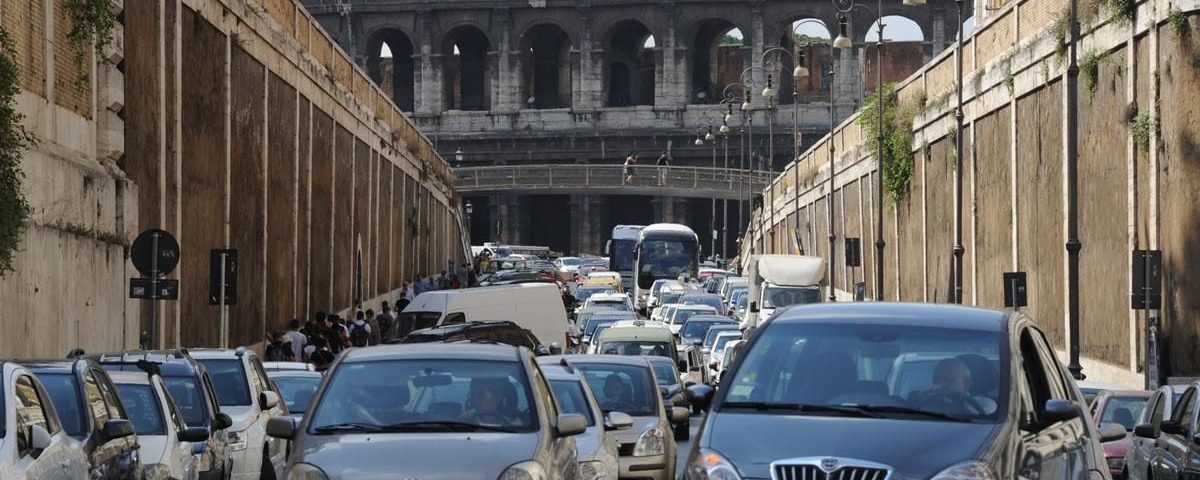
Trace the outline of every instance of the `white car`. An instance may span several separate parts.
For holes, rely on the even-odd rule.
[[[204,365],[208,371],[215,387],[221,411],[232,418],[233,424],[228,430],[228,440],[233,459],[233,473],[230,480],[258,480],[262,478],[282,478],[286,462],[287,444],[285,440],[266,436],[266,424],[270,418],[288,414],[274,385],[266,374],[256,353],[243,347],[234,350],[210,349],[195,349],[190,351],[192,357]]]
[[[659,305],[659,301],[660,293],[665,290],[682,290],[683,288],[681,284],[676,280],[668,279],[658,279],[660,280],[655,280],[650,289],[646,305],[648,309],[653,308]]]
[[[194,455],[192,443],[206,442],[209,432],[205,427],[187,427],[176,405],[159,376],[129,371],[109,372],[119,396],[136,431],[146,480],[195,480],[199,478],[198,457]]]
[[[264,370],[268,372],[279,371],[305,371],[314,372],[316,371],[315,367],[312,363],[280,361],[272,362],[262,362]]]
[[[0,419],[0,479],[59,480],[88,479],[89,469],[87,456],[74,440],[70,438],[64,430],[46,392],[34,374],[25,368],[10,362],[0,362],[0,406],[3,410]]]
[[[697,315],[717,315],[717,309],[709,305],[686,304],[677,306],[670,312],[670,316],[662,321],[667,324],[671,330],[673,334],[678,335],[684,323],[690,316]]]
[[[560,257],[554,261],[554,266],[563,274],[575,274],[582,262],[578,257]]]
[[[633,311],[633,307],[631,301],[627,295],[619,293],[604,293],[602,294],[595,294],[588,298],[587,302],[585,302],[584,308],[597,307],[607,307],[619,310],[629,311]]]

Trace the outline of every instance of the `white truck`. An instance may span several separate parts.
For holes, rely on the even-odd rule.
[[[824,260],[820,257],[797,255],[759,255],[750,257],[746,270],[749,302],[743,327],[753,328],[771,317],[777,309],[796,304],[817,303],[822,302],[823,290],[820,284],[823,279],[824,269]]]

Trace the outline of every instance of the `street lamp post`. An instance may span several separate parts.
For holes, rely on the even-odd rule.
[[[730,85],[725,88],[720,104],[725,113],[722,115],[722,125],[719,130],[723,140],[724,158],[724,173],[729,179],[729,186],[732,190],[732,177],[729,176],[729,148],[728,144],[730,129],[729,124],[733,119],[733,105],[736,101],[736,97],[729,93],[728,89],[734,85]],[[729,252],[728,247],[728,234],[727,230],[728,216],[728,200],[727,198],[723,200],[722,237],[722,256],[727,257]]]
[[[468,200],[465,204],[464,208],[466,215],[467,219],[466,225],[468,240],[470,241],[471,237],[472,227],[471,222],[473,211],[473,207],[472,203]]]
[[[464,159],[464,155],[462,150],[459,147],[455,152],[456,167],[461,168]]]
[[[833,0],[840,13],[839,24],[839,36],[833,42],[834,48],[847,49],[853,48],[853,43],[847,36],[847,15],[856,8],[864,9],[876,17],[878,28],[878,37],[876,47],[877,101],[878,126],[876,138],[877,144],[877,156],[876,175],[877,179],[876,196],[876,228],[875,287],[874,296],[876,301],[882,301],[884,280],[883,265],[884,251],[886,244],[883,238],[883,192],[884,184],[883,177],[884,149],[883,126],[883,104],[882,53],[884,45],[884,23],[880,14],[882,10],[882,0],[877,0],[876,10],[851,0]],[[832,202],[832,192],[830,192],[830,202]]]
[[[1068,253],[1068,278],[1067,289],[1068,293],[1069,361],[1068,370],[1077,381],[1085,378],[1080,361],[1079,288],[1079,253],[1082,247],[1078,234],[1077,188],[1078,136],[1078,83],[1079,69],[1077,55],[1079,44],[1078,0],[1070,0],[1070,29],[1071,43],[1068,69],[1067,96],[1067,212],[1068,220],[1066,249]]]

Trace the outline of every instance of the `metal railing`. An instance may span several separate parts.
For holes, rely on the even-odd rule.
[[[752,173],[747,170],[703,167],[638,165],[633,168],[631,178],[626,178],[624,165],[555,164],[551,165],[522,165],[475,167],[464,167],[455,169],[457,180],[456,188],[459,193],[508,192],[542,194],[602,191],[597,193],[739,199],[746,197],[749,192],[759,191],[772,180],[776,173],[759,171]]]

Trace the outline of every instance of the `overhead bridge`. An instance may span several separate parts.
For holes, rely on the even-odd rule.
[[[764,187],[773,177],[772,172],[719,168],[678,166],[662,167],[642,165],[634,167],[632,179],[625,178],[623,165],[546,164],[542,165],[527,165],[464,167],[454,169],[457,179],[456,191],[466,196],[501,193],[506,194],[549,195],[574,194],[605,195],[633,195],[741,200],[747,198],[748,193]]]

